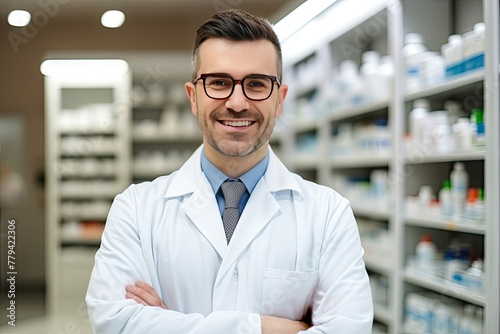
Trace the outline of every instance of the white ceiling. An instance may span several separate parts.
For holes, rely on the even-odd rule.
[[[43,14],[50,16],[50,24],[65,23],[100,18],[103,12],[110,9],[118,9],[124,11],[128,20],[145,20],[178,18],[185,16],[207,16],[219,9],[234,8],[241,8],[256,14],[264,16],[274,23],[306,0],[0,0],[0,17],[5,20],[10,11],[16,9],[27,9],[35,18],[38,14],[42,20]]]
[[[0,20],[4,21],[0,25],[7,24],[6,19],[9,12],[15,9],[26,9],[30,12],[34,21],[38,15],[49,17],[49,24],[60,25],[69,25],[81,22],[97,22],[104,11],[111,9],[118,9],[124,11],[126,15],[126,21],[174,20],[180,24],[179,29],[183,29],[182,24],[182,17],[190,18],[186,21],[197,21],[202,22],[217,10],[229,8],[240,8],[265,17],[272,23],[276,22],[306,0],[0,0]],[[141,77],[147,77],[154,73],[168,73],[169,79],[189,78],[190,70],[190,52],[160,52],[156,53],[128,52],[113,53],[103,52],[89,52],[75,51],[59,52],[45,53],[45,59],[64,58],[112,58],[119,57],[128,61],[133,70],[134,76]]]

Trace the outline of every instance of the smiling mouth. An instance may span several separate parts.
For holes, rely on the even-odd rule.
[[[218,121],[222,124],[227,126],[236,127],[242,127],[249,126],[255,123],[254,121]]]

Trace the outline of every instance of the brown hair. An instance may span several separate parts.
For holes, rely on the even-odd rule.
[[[199,49],[202,43],[210,38],[221,38],[233,41],[255,41],[265,39],[269,41],[274,45],[277,55],[277,75],[280,82],[282,77],[282,60],[281,47],[277,36],[268,21],[261,17],[253,15],[245,11],[238,9],[230,9],[228,10],[220,11],[216,13],[197,30],[195,43],[193,49],[192,60],[193,76],[193,80],[195,79],[200,65],[198,57]]]

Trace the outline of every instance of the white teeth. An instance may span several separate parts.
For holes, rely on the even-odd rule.
[[[252,122],[250,121],[224,121],[222,122],[224,125],[236,127],[248,126],[252,124]]]

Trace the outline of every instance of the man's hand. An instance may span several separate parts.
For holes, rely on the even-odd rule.
[[[141,281],[137,281],[134,285],[127,285],[126,288],[127,293],[125,295],[127,299],[131,299],[140,304],[147,306],[154,306],[162,308],[167,309],[164,303],[156,293],[152,287],[146,283]]]
[[[289,319],[270,316],[261,316],[262,330],[262,334],[295,334],[303,330],[307,330],[310,326],[304,322],[291,320]]]

